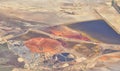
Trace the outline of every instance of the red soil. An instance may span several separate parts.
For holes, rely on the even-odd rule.
[[[54,53],[52,54],[60,52],[60,48],[62,47],[61,43],[56,40],[47,38],[32,38],[32,39],[25,41],[24,45],[25,44],[32,52],[42,53],[40,52],[45,52]]]
[[[91,41],[90,40],[88,37],[81,34],[80,33],[69,28],[64,26],[60,26],[62,27],[54,27],[49,30],[50,33],[56,35],[56,36],[60,36],[70,38],[83,40],[87,41]]]

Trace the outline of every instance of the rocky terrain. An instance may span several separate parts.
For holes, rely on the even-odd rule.
[[[120,44],[111,44],[105,43],[94,38],[87,33],[83,31],[77,30],[68,26],[67,25],[79,22],[95,20],[105,20],[108,24],[117,33],[115,34],[119,34],[119,30],[118,25],[120,16],[116,10],[111,6],[111,0],[55,0],[57,1],[51,0],[29,0],[31,1],[25,0],[0,0],[0,62],[0,71],[120,71]],[[114,21],[115,25],[112,25]],[[109,15],[110,17],[107,16]]]

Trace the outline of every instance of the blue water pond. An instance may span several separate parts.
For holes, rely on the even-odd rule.
[[[71,25],[66,25],[69,27],[76,30],[85,32],[86,33],[92,37],[100,41],[107,43],[120,44],[120,35],[115,32],[104,20],[95,20],[91,21],[81,22],[70,24]]]

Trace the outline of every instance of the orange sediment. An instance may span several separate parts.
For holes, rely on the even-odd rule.
[[[25,41],[26,42],[24,44],[33,52],[39,53],[44,52],[54,53],[52,54],[60,52],[60,50],[62,46],[62,44],[56,40],[47,38],[32,38],[32,39]]]
[[[105,61],[104,62],[115,59],[120,59],[120,55],[105,55],[101,57],[97,60],[101,61]]]
[[[88,41],[90,41],[90,38],[84,35],[79,32],[73,30],[69,28],[64,26],[59,26],[61,27],[54,27],[49,30],[50,33],[56,35],[56,36],[60,36],[70,38],[83,40]]]

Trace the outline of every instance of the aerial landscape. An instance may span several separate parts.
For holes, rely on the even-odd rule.
[[[0,71],[120,71],[120,0],[0,0]]]

